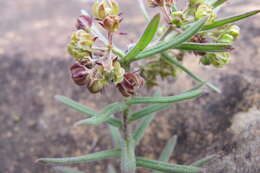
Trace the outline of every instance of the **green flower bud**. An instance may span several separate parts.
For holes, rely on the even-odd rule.
[[[211,64],[210,60],[208,56],[203,56],[202,58],[201,56],[200,62],[204,65],[210,65]]]
[[[75,43],[72,42],[68,45],[67,49],[70,54],[77,59],[81,59],[85,57],[90,55],[90,52],[86,51],[83,51],[77,48],[75,44]]]
[[[225,64],[229,63],[230,59],[229,60],[230,54],[227,52],[219,52],[217,53],[208,53],[210,54],[206,55],[205,59],[206,57],[210,63],[211,64],[216,67],[219,68],[223,67]]]
[[[183,13],[182,11],[174,11],[173,13],[172,11],[172,16],[173,20],[172,18],[172,23],[176,25],[178,27],[180,27],[182,24],[184,20]]]
[[[234,37],[232,35],[228,34],[225,34],[221,35],[217,41],[220,43],[223,43],[232,44],[234,40]]]
[[[234,37],[234,39],[238,39],[236,38],[239,37],[240,33],[240,29],[239,26],[235,25],[233,25],[229,27],[227,31],[228,33]]]
[[[200,4],[197,9],[195,13],[195,18],[198,20],[204,17],[208,17],[208,19],[206,23],[207,24],[209,24],[213,23],[217,16],[215,12],[213,11],[212,7],[206,4]]]
[[[88,86],[88,90],[92,93],[97,93],[102,91],[105,85],[107,85],[107,81],[105,80],[96,80],[92,82],[91,85]]]
[[[118,61],[114,61],[113,64],[114,69],[113,70],[114,74],[113,81],[116,85],[117,84],[123,81],[125,72],[125,70],[123,69]]]

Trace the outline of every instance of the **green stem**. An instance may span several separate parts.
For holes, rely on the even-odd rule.
[[[135,142],[132,135],[132,129],[131,124],[128,124],[130,112],[130,104],[127,109],[123,112],[122,123],[123,125],[122,130],[122,134],[123,138],[121,144],[121,151],[122,149],[121,156],[121,172],[124,173],[135,173],[136,167],[135,147]]]

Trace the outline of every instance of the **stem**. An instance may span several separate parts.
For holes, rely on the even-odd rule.
[[[122,134],[123,138],[121,144],[121,173],[135,173],[136,167],[135,147],[135,142],[132,136],[132,132],[131,125],[128,123],[129,119],[130,105],[128,105],[128,108],[123,112],[122,121],[123,124],[122,129]]]

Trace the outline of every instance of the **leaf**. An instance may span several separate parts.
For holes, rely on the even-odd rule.
[[[159,161],[166,162],[168,162],[170,158],[170,156],[174,150],[175,147],[177,142],[177,136],[173,136],[173,137],[169,139],[160,156]],[[160,171],[153,171],[153,173],[160,173]]]
[[[199,96],[204,92],[200,90],[194,90],[192,91],[183,93],[179,95],[174,96],[162,97],[134,97],[126,102],[129,104],[142,104],[165,103],[175,103],[183,101],[189,99],[195,98]]]
[[[168,140],[168,141],[161,154],[159,160],[162,161],[167,162],[169,159],[172,152],[173,152],[177,142],[177,137],[176,135],[174,136]]]
[[[54,170],[58,172],[56,173],[85,173],[71,168],[60,166],[56,166],[58,167],[54,167]]]
[[[229,0],[218,0],[212,4],[212,7],[215,8],[221,5],[227,1]]]
[[[202,31],[208,30],[223,26],[223,25],[235,22],[251,16],[258,14],[260,11],[260,10],[256,10],[249,12],[239,15],[223,19],[218,20],[211,24],[203,26]]]
[[[220,43],[198,43],[186,42],[176,47],[178,49],[191,51],[195,51],[212,52],[224,52],[228,51],[232,49],[230,44]]]
[[[209,156],[208,156],[191,164],[191,166],[201,167],[208,163],[210,161],[216,158],[218,155],[211,155]]]
[[[204,24],[206,22],[207,18],[204,18],[194,23],[187,29],[181,34],[175,37],[168,41],[162,42],[161,42],[157,45],[142,52],[135,57],[130,60],[133,61],[134,61],[146,58],[154,55],[165,51],[169,49],[171,49],[188,40],[199,31]]]
[[[120,146],[121,139],[121,135],[118,128],[114,127],[115,126],[108,125],[110,130],[113,141],[114,147],[116,148],[120,148],[121,144]]]
[[[158,15],[155,15],[146,28],[144,32],[140,38],[138,42],[133,49],[132,48],[123,59],[123,62],[127,63],[131,61],[131,59],[135,57],[138,54],[144,49],[147,47],[154,37],[157,31],[160,21],[160,14],[156,14]]]
[[[115,149],[111,150],[107,150],[95,153],[82,156],[75,157],[61,158],[41,158],[36,161],[37,162],[49,163],[64,164],[80,163],[85,162],[96,161],[120,156],[120,149]]]
[[[92,117],[88,119],[82,120],[75,123],[76,127],[78,125],[86,124],[91,125],[99,125],[103,123],[108,121],[114,113],[122,111],[127,108],[127,105],[120,103],[114,103],[107,106],[97,115]]]
[[[192,166],[180,165],[176,164],[172,164],[164,162],[152,160],[140,157],[137,157],[137,166],[139,167],[148,168],[162,172],[171,173],[198,173],[203,171],[203,169],[201,168],[196,167]]]
[[[55,99],[71,108],[88,116],[93,117],[98,115],[98,112],[95,111],[86,107],[79,103],[66,97],[57,95],[56,97],[55,95]],[[118,119],[114,118],[110,118],[107,122],[112,125],[118,127],[122,126],[121,125],[121,121]]]
[[[171,104],[157,104],[155,105],[149,106],[137,112],[136,112],[129,116],[129,122],[133,122],[134,121],[142,118],[148,116],[153,113],[156,112],[163,110],[171,106]]]
[[[108,166],[108,170],[107,173],[116,173],[116,171],[114,167],[113,166],[109,164]]]
[[[138,0],[139,6],[142,12],[144,17],[145,17],[146,21],[148,21],[149,23],[150,19],[150,18],[144,4],[143,0]]]
[[[134,130],[133,137],[135,141],[135,145],[138,145],[140,141],[144,135],[144,134],[146,130],[147,129],[154,118],[155,117],[155,113],[154,112],[150,112],[148,111],[150,110],[146,111],[146,117],[142,119],[142,120],[139,124],[137,128]],[[156,97],[160,96],[160,92],[159,90],[155,92],[154,97]],[[129,119],[130,121],[127,123],[131,123],[131,117],[133,115],[135,114],[133,114],[129,116]],[[145,108],[148,109],[150,109],[150,107]]]
[[[134,173],[136,169],[136,165],[135,148],[135,142],[133,138],[131,137],[127,138],[129,139],[123,140],[122,139],[121,145],[122,143],[121,156],[121,168],[122,172],[130,173]]]
[[[210,88],[216,92],[221,93],[221,91],[216,87],[212,84],[208,82],[205,81],[198,76],[194,74],[185,67],[174,58],[171,57],[165,53],[163,53],[161,54],[163,58],[167,60],[171,63],[175,65],[182,70],[192,78],[196,81],[200,83],[202,83],[206,85],[206,86]]]

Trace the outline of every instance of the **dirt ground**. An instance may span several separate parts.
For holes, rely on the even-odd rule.
[[[97,110],[121,97],[115,89],[109,89],[102,95],[92,95],[84,89],[74,85],[70,78],[68,68],[73,61],[66,51],[66,46],[76,18],[81,8],[89,8],[89,0],[75,0],[71,1],[63,0],[16,0],[6,1],[0,0],[0,78],[1,82],[0,87],[0,173],[48,173],[52,172],[49,165],[35,164],[35,160],[40,157],[47,157],[77,156],[113,147],[106,125],[95,127],[83,127],[71,128],[74,122],[83,118],[83,114],[77,113],[54,100],[55,95],[64,95]],[[193,72],[222,88],[223,94],[217,94],[209,90],[206,94],[197,99],[173,106],[169,109],[159,113],[149,129],[137,150],[137,155],[156,159],[167,140],[174,135],[178,135],[178,144],[175,152],[170,159],[172,163],[188,164],[209,154],[218,154],[219,158],[207,168],[207,173],[260,173],[260,139],[259,115],[260,103],[260,22],[259,15],[238,23],[242,31],[240,40],[236,44],[231,63],[222,69],[217,69],[210,67],[202,67],[194,56],[187,57],[183,63],[191,68]],[[123,45],[136,39],[140,35],[145,24],[135,1],[129,1],[121,2],[124,17],[123,30],[129,33],[125,38],[119,38],[119,45]],[[177,78],[162,82],[160,86],[163,95],[173,95],[190,88],[194,83],[182,72]],[[230,15],[260,8],[260,0],[230,0],[220,16]],[[118,162],[110,160],[74,165],[81,170],[90,173],[103,173],[109,163],[113,163],[118,166]],[[149,172],[141,168],[139,172]],[[149,91],[143,91],[144,95]]]

